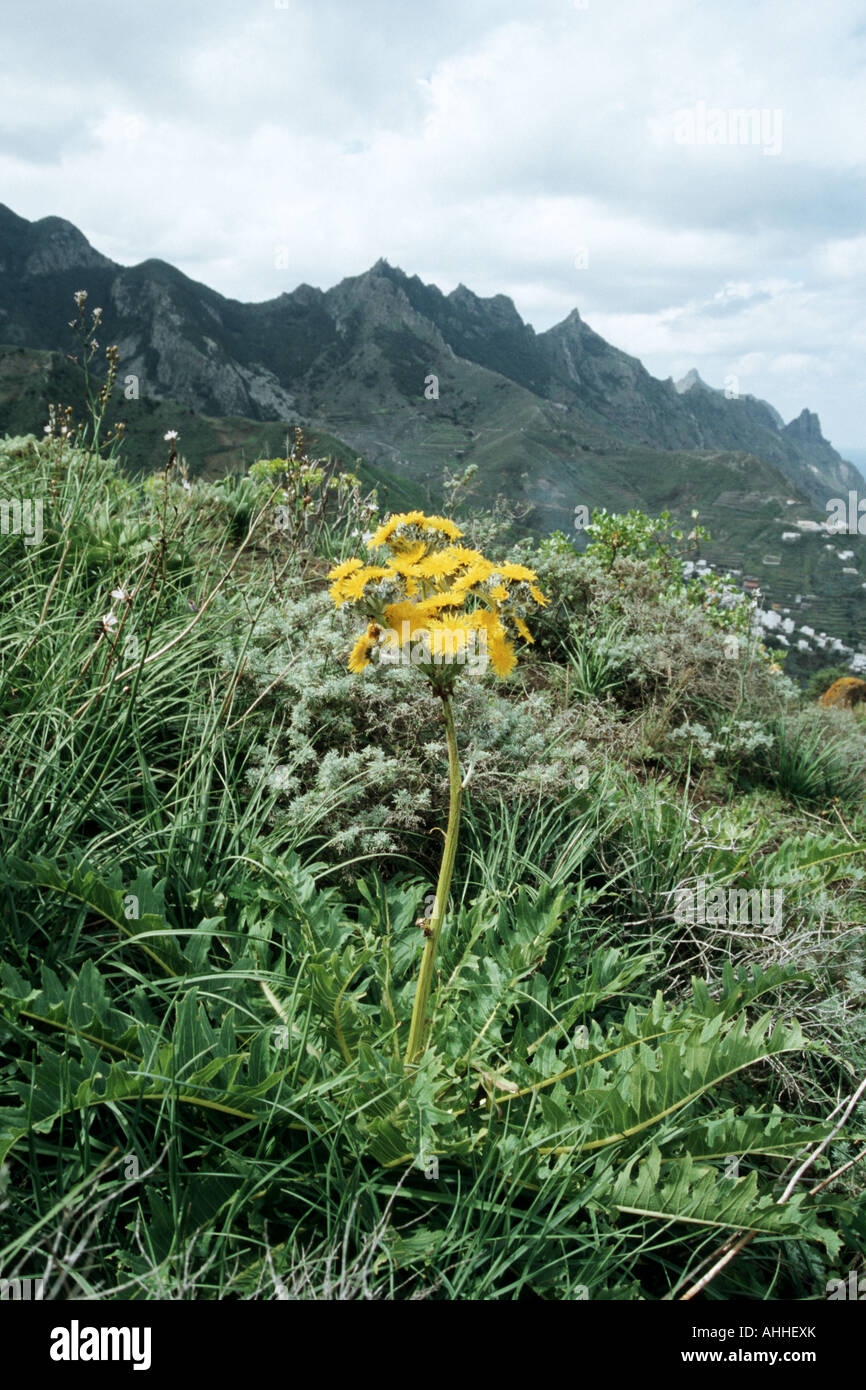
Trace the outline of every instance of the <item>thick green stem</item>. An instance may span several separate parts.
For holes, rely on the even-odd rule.
[[[426,1046],[429,1024],[427,1012],[439,941],[448,901],[456,853],[462,796],[461,775],[455,725],[449,697],[443,694],[442,699],[448,746],[450,795],[448,825],[433,909],[430,917],[415,997],[405,1064],[410,1065],[416,1061]]]

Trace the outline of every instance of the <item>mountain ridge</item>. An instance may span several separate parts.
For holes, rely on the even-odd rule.
[[[125,268],[102,256],[70,222],[52,217],[30,223],[0,205],[0,346],[0,429],[40,432],[50,401],[76,395],[59,353],[77,290],[88,290],[87,306],[103,308],[100,341],[118,345],[119,369],[112,416],[126,422],[129,460],[134,467],[162,467],[162,432],[179,427],[192,475],[211,476],[281,450],[294,424],[346,459],[359,458],[367,484],[382,480],[382,502],[440,507],[444,470],[475,465],[474,503],[490,511],[501,497],[535,533],[563,530],[581,547],[587,536],[574,528],[577,507],[671,513],[682,525],[696,510],[713,537],[702,552],[710,565],[736,573],[783,615],[795,615],[806,634],[820,624],[854,648],[862,646],[866,537],[852,536],[834,546],[823,527],[828,499],[863,489],[863,478],[823,437],[818,416],[806,407],[787,424],[769,402],[708,386],[694,370],[679,382],[652,377],[640,360],[608,344],[574,309],[558,324],[537,334],[507,295],[479,296],[463,283],[447,293],[383,259],[326,290],[305,283],[256,304],[229,299],[158,258]]]
[[[601,431],[620,443],[669,450],[721,449],[752,452],[777,466],[814,501],[864,481],[824,438],[816,415],[806,408],[786,425],[773,406],[750,395],[732,399],[698,379],[687,386],[653,377],[638,359],[609,344],[573,309],[561,322],[540,333],[524,322],[508,295],[479,296],[462,282],[447,294],[380,257],[370,269],[324,290],[303,283],[270,299],[251,303],[229,299],[156,257],[126,268],[103,256],[71,222],[53,215],[30,223],[0,203],[0,339],[10,344],[48,350],[56,346],[61,299],[73,272],[89,272],[92,300],[116,319],[121,373],[139,377],[151,395],[175,398],[202,412],[297,422],[305,418],[324,419],[336,395],[329,377],[350,369],[416,403],[438,358],[452,366],[458,360],[491,372],[566,412],[591,437]],[[358,440],[369,435],[369,411],[358,410]],[[387,358],[385,372],[375,370],[375,356]],[[401,452],[395,438],[390,454]]]

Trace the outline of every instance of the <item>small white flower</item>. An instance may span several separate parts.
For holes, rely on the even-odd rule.
[[[111,598],[118,601],[130,602],[132,597],[131,593],[120,587],[111,592]]]
[[[109,632],[118,625],[118,619],[112,611],[101,618],[102,627],[105,632]]]
[[[44,427],[44,433],[48,434],[52,434],[52,426],[49,424]]]
[[[191,491],[191,483],[186,479],[184,479],[182,485],[185,491]]]
[[[76,305],[80,308],[87,299],[87,291],[79,291],[74,294],[74,298]]]
[[[165,433],[164,438],[165,442],[173,442],[179,438],[179,433],[175,430],[170,430]]]

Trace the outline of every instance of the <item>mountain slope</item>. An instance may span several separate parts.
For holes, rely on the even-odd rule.
[[[144,397],[137,400],[120,399],[117,392],[106,413],[107,431],[122,419],[125,427],[122,455],[124,465],[132,474],[152,472],[165,464],[168,446],[163,439],[168,429],[179,431],[179,452],[193,478],[215,478],[262,458],[283,457],[294,442],[293,434],[282,422],[254,420],[238,416],[218,417],[201,414],[176,401]],[[87,419],[84,378],[81,369],[60,353],[0,346],[0,435],[40,434],[51,404],[72,405],[75,423]],[[365,491],[376,486],[381,504],[392,509],[410,509],[426,502],[426,494],[409,481],[372,466],[342,441],[328,432],[309,429],[304,432],[305,445],[310,458],[333,457],[345,469],[357,474]]]

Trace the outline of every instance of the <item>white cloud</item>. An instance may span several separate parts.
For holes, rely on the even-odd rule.
[[[281,10],[270,0],[207,0],[117,8],[102,0],[60,11],[53,0],[38,0],[4,20],[6,82],[0,95],[0,173],[4,200],[23,216],[62,215],[77,223],[97,247],[125,264],[157,255],[234,298],[266,299],[303,281],[326,286],[384,256],[448,290],[462,281],[481,294],[507,292],[539,331],[577,307],[588,323],[663,377],[695,365],[712,385],[737,372],[743,389],[771,398],[787,419],[809,404],[832,437],[861,440],[866,242],[860,231],[864,190],[862,66],[866,41],[858,0],[826,0],[821,7],[741,0],[714,8],[692,0],[658,0],[649,7],[591,1],[584,11],[568,0],[445,0],[433,7],[408,6],[400,0],[292,0]],[[782,152],[768,159],[758,145],[679,145],[673,136],[676,112],[699,103],[726,111],[747,108],[782,112]]]

